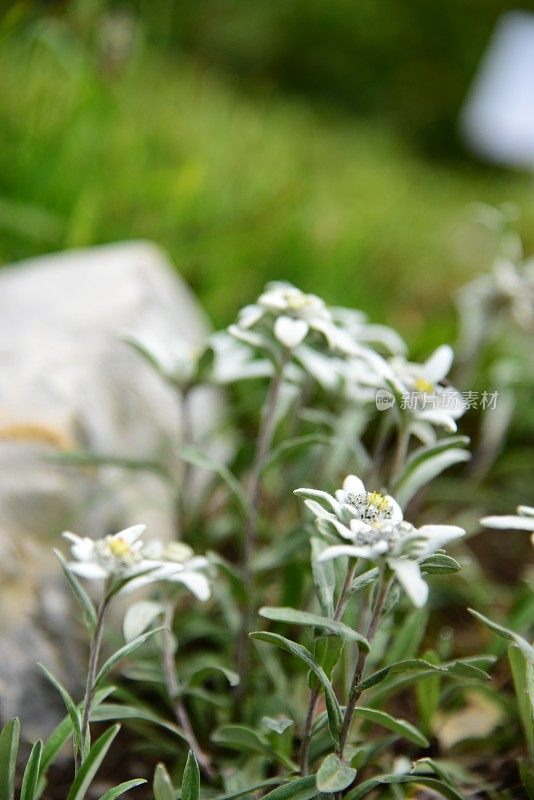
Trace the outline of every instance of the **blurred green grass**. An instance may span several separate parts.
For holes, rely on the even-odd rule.
[[[239,306],[252,300],[267,279],[286,278],[335,302],[363,308],[375,319],[396,325],[421,352],[454,335],[451,292],[474,272],[487,267],[492,243],[468,225],[470,203],[513,201],[520,206],[525,238],[534,219],[534,196],[531,179],[463,162],[428,162],[384,126],[277,95],[252,98],[204,68],[151,49],[138,36],[132,55],[119,71],[106,71],[94,50],[61,19],[43,18],[24,31],[4,32],[0,42],[2,97],[0,108],[0,261],[7,262],[54,250],[132,238],[149,238],[162,246],[201,299],[216,325],[228,323]]]

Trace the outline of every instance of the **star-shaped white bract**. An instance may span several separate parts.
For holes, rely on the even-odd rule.
[[[534,507],[522,505],[517,507],[517,515],[490,516],[480,519],[480,524],[489,528],[511,530],[520,530],[532,532],[531,542],[534,544]]]
[[[92,539],[88,537],[81,537],[69,531],[63,533],[64,538],[71,542],[71,552],[74,560],[68,563],[71,571],[83,578],[94,580],[100,580],[118,576],[122,578],[135,575],[144,568],[142,553],[143,543],[140,538],[145,529],[146,525],[135,525],[112,535],[107,536],[101,539]]]
[[[374,491],[367,491],[361,479],[354,475],[349,475],[344,480],[342,489],[336,491],[334,496],[320,490],[305,488],[299,488],[293,493],[305,498],[305,503],[318,519],[329,525],[333,526],[334,530],[344,538],[352,539],[351,526],[355,529],[365,529],[365,525],[382,520],[402,521],[402,512],[397,502],[390,496]]]
[[[451,541],[464,535],[465,531],[461,527],[446,525],[425,525],[419,528],[404,520],[401,509],[392,497],[378,492],[368,492],[358,477],[351,475],[344,480],[343,488],[335,493],[335,497],[325,492],[311,489],[298,489],[295,493],[306,498],[305,503],[315,515],[317,529],[331,540],[333,535],[345,542],[327,547],[319,558],[320,562],[340,557],[361,558],[387,567],[392,571],[414,605],[420,607],[425,604],[428,596],[428,586],[422,577],[419,562],[442,548]]]
[[[343,352],[351,352],[355,349],[353,339],[345,330],[334,322],[331,312],[322,299],[316,295],[306,293],[289,283],[275,281],[268,284],[256,303],[244,307],[239,313],[237,323],[228,329],[232,335],[254,346],[261,347],[265,345],[265,334],[270,332],[286,349],[293,350],[301,344],[311,332],[322,335],[331,349]]]
[[[189,546],[181,542],[171,542],[165,544],[158,540],[153,540],[144,547],[142,552],[144,564],[150,571],[132,579],[125,588],[124,592],[129,593],[144,586],[158,582],[165,582],[181,584],[186,588],[200,601],[207,601],[211,595],[211,589],[208,577],[205,573],[209,566],[208,560],[202,556],[196,556]]]
[[[453,363],[454,355],[452,348],[448,345],[440,345],[424,363],[409,362],[399,355],[384,362],[383,375],[386,388],[391,388],[397,396],[405,398],[403,413],[409,417],[411,432],[425,443],[435,439],[434,427],[442,428],[451,433],[457,430],[456,420],[465,413],[466,405],[461,393],[452,386],[443,384]]]
[[[157,540],[144,544],[140,537],[145,529],[145,525],[135,525],[116,534],[94,540],[88,537],[82,537],[67,531],[63,535],[71,544],[71,552],[74,559],[67,564],[73,573],[89,580],[110,580],[112,587],[118,580],[121,593],[127,593],[146,585],[163,581],[182,584],[200,600],[208,600],[211,593],[209,580],[204,572],[209,565],[206,558],[195,555],[190,547],[180,542],[172,542],[164,544]]]

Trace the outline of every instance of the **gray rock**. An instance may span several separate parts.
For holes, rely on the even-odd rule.
[[[65,658],[72,648],[72,633],[68,630],[64,591],[58,589],[59,569],[50,551],[61,544],[59,535],[65,527],[86,535],[101,536],[138,522],[145,522],[151,534],[167,539],[176,534],[173,489],[153,473],[125,471],[117,468],[76,468],[50,463],[49,455],[82,449],[140,459],[161,459],[171,470],[177,468],[176,447],[181,411],[176,394],[123,340],[125,334],[158,341],[197,344],[208,330],[207,322],[192,294],[177,276],[161,250],[146,242],[133,242],[51,255],[4,268],[0,272],[0,561],[0,632],[4,657],[0,663],[0,714],[3,718],[22,711],[27,723],[41,734],[51,721],[49,701],[37,688],[34,662],[40,658],[60,674],[67,672]],[[206,390],[197,390],[189,408],[193,440],[206,433],[217,417],[214,398]]]

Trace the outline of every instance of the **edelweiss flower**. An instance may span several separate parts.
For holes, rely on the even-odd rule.
[[[447,345],[442,345],[422,364],[407,361],[401,357],[395,357],[386,362],[383,377],[402,398],[402,411],[411,417],[410,431],[424,442],[432,441],[435,437],[432,426],[442,427],[451,433],[457,430],[456,420],[465,413],[466,406],[460,392],[450,385],[442,385],[451,367],[454,356],[452,348]]]
[[[534,507],[520,505],[517,508],[517,515],[489,516],[481,519],[480,524],[486,527],[498,529],[507,529],[520,530],[532,532],[531,542],[534,544]]]
[[[325,492],[309,489],[298,489],[295,493],[306,498],[306,505],[316,514],[316,524],[320,532],[330,537],[335,534],[352,543],[334,545],[326,548],[320,557],[321,561],[344,556],[369,560],[388,566],[404,589],[412,602],[419,607],[424,605],[428,596],[428,587],[421,575],[419,561],[441,549],[450,541],[464,535],[465,531],[459,527],[444,525],[425,525],[418,529],[403,519],[401,509],[392,497],[376,492],[368,492],[359,478],[352,475],[345,479],[342,490],[337,490],[335,498]]]
[[[189,546],[181,542],[170,542],[165,544],[155,539],[142,548],[143,563],[149,572],[132,579],[125,588],[126,594],[143,586],[160,581],[183,584],[198,599],[202,601],[208,600],[211,595],[210,584],[208,578],[203,572],[210,564],[205,557],[196,556]]]
[[[210,587],[208,579],[202,572],[208,565],[207,558],[195,556],[191,548],[180,541],[163,544],[156,540],[145,545],[140,538],[146,527],[145,525],[136,525],[118,533],[96,540],[67,532],[62,535],[71,543],[71,551],[75,560],[69,563],[70,570],[80,576],[89,579],[113,579],[128,580],[121,590],[123,594],[157,581],[167,581],[181,583],[200,600],[207,600],[210,596]]]
[[[262,346],[265,341],[261,334],[262,327],[272,331],[276,339],[288,349],[294,349],[303,342],[310,332],[315,332],[324,336],[330,348],[351,352],[354,344],[349,334],[334,323],[331,312],[322,299],[313,294],[306,294],[291,284],[282,282],[270,282],[255,304],[244,307],[239,314],[237,324],[230,326],[228,330],[233,336],[255,346]]]
[[[390,520],[395,521],[401,521],[403,517],[400,507],[392,497],[376,491],[367,491],[362,481],[354,475],[349,475],[344,481],[342,489],[336,491],[335,497],[323,491],[305,488],[301,488],[294,491],[296,495],[306,498],[305,503],[315,515],[318,520],[327,523],[322,526],[325,532],[329,530],[339,534],[344,538],[352,539],[352,535],[346,526],[354,525],[355,529],[380,521]]]
[[[498,322],[509,321],[528,333],[534,332],[534,263],[532,259],[517,265],[508,259],[500,257],[496,260],[490,273],[476,278],[461,288],[456,297],[460,315],[462,348],[467,357],[473,355],[490,333],[494,333]]]
[[[393,329],[385,325],[369,323],[366,315],[363,311],[342,307],[332,307],[331,311],[332,317],[358,344],[369,345],[386,354],[393,355],[404,355],[407,350],[406,344],[400,335]]]
[[[105,579],[116,576],[121,577],[133,576],[144,570],[147,566],[143,559],[142,553],[143,543],[139,538],[145,529],[146,525],[135,525],[117,533],[96,540],[86,537],[81,537],[71,532],[64,532],[63,536],[71,543],[71,553],[75,560],[69,563],[70,569],[76,574],[88,579]]]

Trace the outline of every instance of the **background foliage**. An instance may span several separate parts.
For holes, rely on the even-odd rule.
[[[0,16],[0,68],[2,79],[0,127],[0,260],[5,262],[52,250],[144,236],[162,245],[202,299],[216,324],[223,324],[270,279],[282,277],[325,295],[326,299],[364,308],[377,319],[398,325],[411,342],[428,348],[452,336],[451,304],[445,298],[470,273],[487,267],[492,246],[468,226],[470,202],[516,201],[520,204],[527,249],[534,245],[529,232],[534,210],[529,178],[497,171],[462,158],[429,159],[409,118],[409,106],[426,115],[445,95],[440,84],[455,69],[455,102],[439,115],[447,120],[440,129],[457,154],[455,114],[502,2],[476,3],[460,9],[458,3],[363,3],[216,3],[208,2],[114,4],[101,2],[39,3],[19,0]]]

